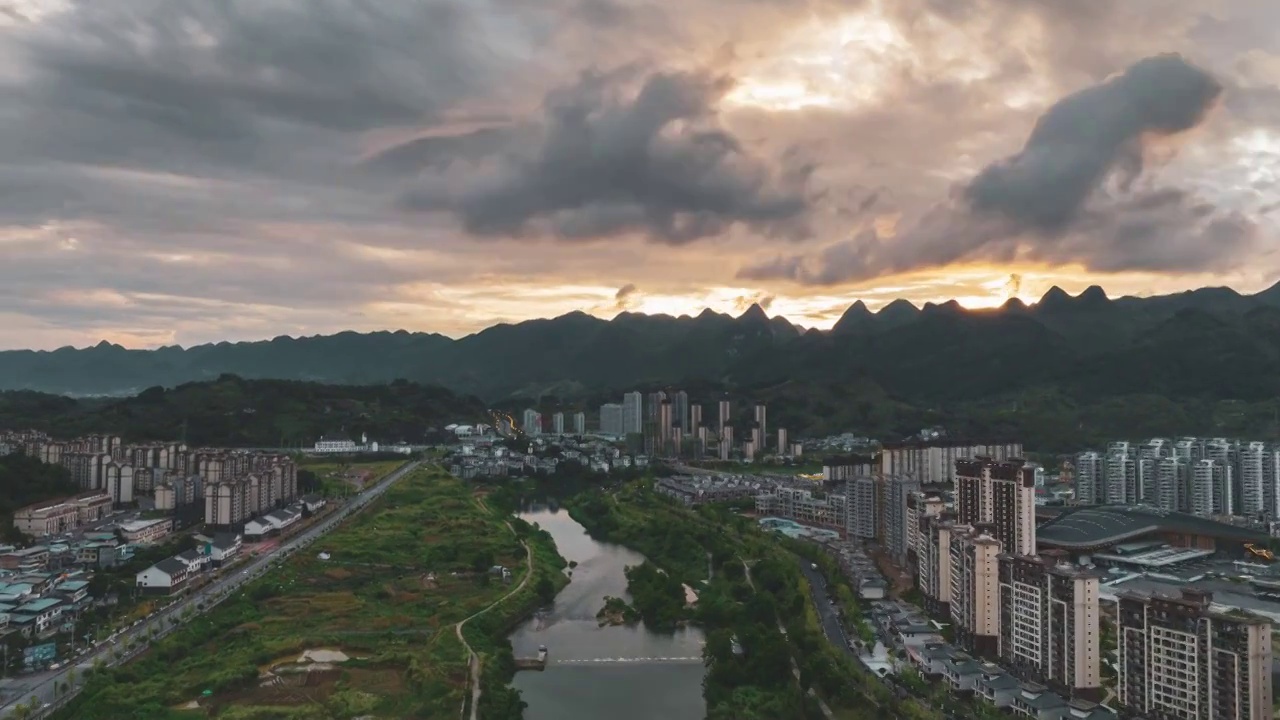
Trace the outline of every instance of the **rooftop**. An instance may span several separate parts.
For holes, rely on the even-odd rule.
[[[1267,540],[1264,533],[1184,513],[1160,511],[1150,507],[1114,506],[1090,506],[1070,509],[1037,529],[1037,540],[1040,545],[1073,549],[1086,549],[1104,547],[1133,540],[1155,532],[1169,531],[1243,542]]]

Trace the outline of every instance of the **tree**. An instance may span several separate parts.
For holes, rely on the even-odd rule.
[[[545,602],[550,602],[554,600],[556,593],[555,583],[546,575],[542,575],[535,583],[535,592],[539,598]]]

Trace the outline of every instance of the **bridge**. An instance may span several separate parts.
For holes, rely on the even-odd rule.
[[[607,664],[702,664],[704,659],[700,656],[673,656],[671,657],[622,657],[600,658],[566,658],[550,657],[547,662],[547,666],[562,665],[581,666]]]

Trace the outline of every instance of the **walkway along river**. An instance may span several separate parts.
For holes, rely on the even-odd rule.
[[[544,672],[518,672],[512,685],[520,690],[528,706],[524,713],[526,720],[644,720],[703,720],[706,711],[702,693],[702,632],[689,627],[672,634],[652,634],[641,625],[599,627],[596,617],[606,595],[625,597],[624,567],[641,563],[643,556],[624,547],[596,542],[563,510],[534,509],[519,515],[528,522],[538,524],[551,534],[562,557],[578,564],[572,571],[572,581],[557,596],[553,605],[519,626],[510,638],[516,657],[535,657],[543,644],[549,649],[549,662]]]

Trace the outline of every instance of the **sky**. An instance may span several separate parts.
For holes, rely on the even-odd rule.
[[[1074,293],[1098,283],[1113,296],[1162,294],[1215,284],[1255,293],[1280,279],[1280,32],[1280,2],[1253,0],[555,0],[0,0],[0,349],[115,343],[135,347],[400,328],[462,336],[493,324],[582,310],[605,318],[627,311],[695,314],[705,307],[737,314],[755,302],[804,326],[829,327],[857,299],[876,309],[896,298],[993,307],[1014,296],[1032,302],[1054,284]]]

